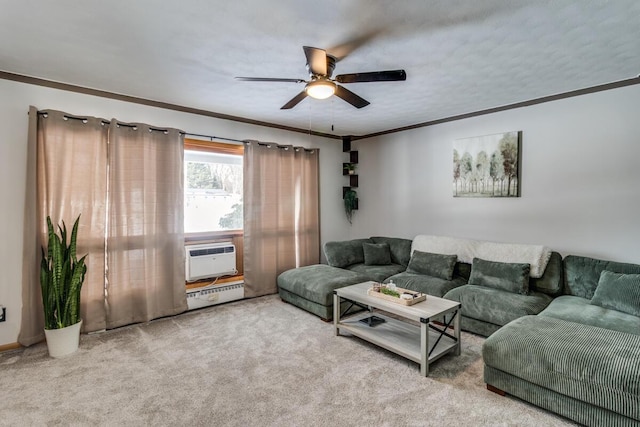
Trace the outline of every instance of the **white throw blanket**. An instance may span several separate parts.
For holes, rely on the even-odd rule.
[[[530,277],[539,278],[543,275],[552,252],[549,248],[539,245],[531,245],[491,242],[431,235],[417,235],[413,241],[412,250],[450,255],[457,255],[459,261],[471,264],[475,257],[490,261],[513,263],[530,263]]]

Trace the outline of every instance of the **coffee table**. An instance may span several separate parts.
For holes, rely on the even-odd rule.
[[[425,301],[408,306],[367,295],[367,290],[373,286],[374,282],[364,282],[334,290],[334,324],[336,336],[344,331],[420,364],[421,375],[428,376],[430,364],[449,352],[459,356],[461,351],[460,322],[460,303],[428,295]],[[343,319],[344,313],[348,312],[351,305],[341,314],[340,304],[344,299],[367,310]],[[368,319],[373,315],[385,321],[375,324]],[[446,325],[434,324],[433,319],[442,320],[447,319]],[[419,326],[408,322],[403,319],[419,322]],[[453,333],[448,329],[453,323]],[[396,316],[392,317],[384,313],[389,313]]]

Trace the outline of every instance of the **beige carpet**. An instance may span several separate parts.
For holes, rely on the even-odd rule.
[[[44,344],[21,350],[0,354],[0,425],[15,426],[31,425],[188,426],[554,426],[574,425],[566,420],[512,398],[499,396],[486,390],[482,380],[481,337],[464,333],[461,357],[447,356],[434,363],[429,378],[420,377],[418,365],[353,337],[335,337],[333,326],[273,296],[210,307],[178,316],[98,334],[82,335],[80,351],[66,359],[50,359]]]

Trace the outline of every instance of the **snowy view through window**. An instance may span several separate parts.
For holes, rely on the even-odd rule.
[[[243,189],[242,172],[243,174],[242,156],[185,150],[184,156],[185,162],[185,233],[191,233],[243,229],[242,195]]]

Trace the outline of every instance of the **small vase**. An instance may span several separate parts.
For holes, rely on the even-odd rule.
[[[76,352],[79,346],[80,331],[82,324],[82,319],[78,323],[61,329],[45,329],[45,334],[49,355],[54,358],[61,358],[72,354]]]

